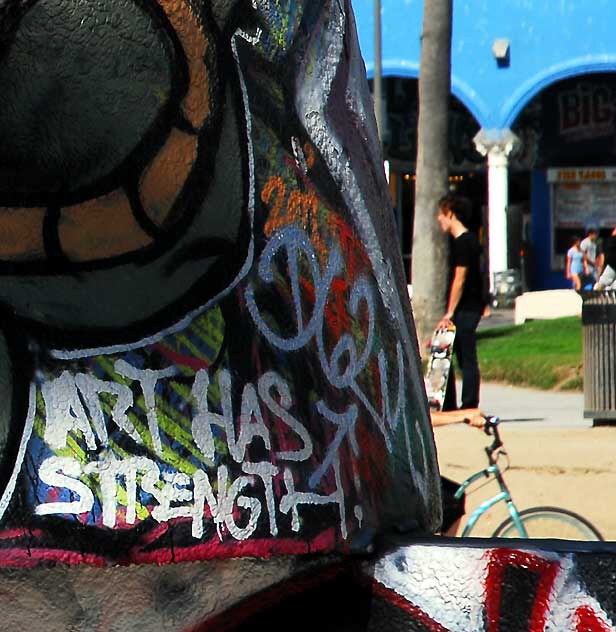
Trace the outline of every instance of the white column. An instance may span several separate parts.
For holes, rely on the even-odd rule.
[[[520,140],[510,129],[488,130],[482,128],[474,138],[476,148],[482,155],[487,156],[488,164],[488,246],[490,291],[494,292],[494,273],[506,270],[508,258],[507,229],[508,185],[508,157],[512,150],[518,147]]]

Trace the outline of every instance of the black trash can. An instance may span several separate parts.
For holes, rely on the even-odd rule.
[[[593,425],[616,424],[616,290],[596,291],[580,292],[583,300],[582,309],[584,375],[584,418],[593,418]]]

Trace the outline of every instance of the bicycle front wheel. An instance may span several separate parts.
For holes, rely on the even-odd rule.
[[[535,507],[519,511],[519,517],[525,528],[529,538],[539,538],[589,541],[604,540],[599,531],[586,519],[571,511],[555,507]],[[492,537],[507,538],[518,538],[522,537],[512,518],[508,517],[495,531]]]

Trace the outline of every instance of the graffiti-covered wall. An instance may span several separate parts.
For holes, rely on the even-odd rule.
[[[519,548],[519,540],[511,547],[495,548],[485,541],[475,546],[464,545],[452,546],[451,539],[448,546],[428,545],[398,546],[374,562],[333,566],[321,572],[301,575],[294,580],[295,590],[287,589],[286,593],[272,589],[259,594],[261,607],[255,612],[254,601],[245,600],[221,616],[212,618],[192,630],[203,632],[229,630],[240,632],[257,629],[286,630],[285,624],[299,611],[303,615],[292,628],[303,632],[318,628],[326,631],[349,630],[365,632],[392,630],[403,632],[610,632],[615,630],[616,601],[614,579],[616,564],[613,546],[609,554],[579,550],[575,552],[558,547],[556,542],[544,542],[542,548]],[[310,610],[310,603],[317,603],[329,614],[325,617]]]
[[[612,629],[614,556],[534,549],[411,545],[412,539],[436,531],[441,519],[438,471],[410,308],[349,0],[0,0],[0,628],[9,630],[102,631],[346,630],[600,632]]]
[[[9,0],[0,5],[0,304],[2,311],[0,342],[2,457],[0,509],[0,564],[21,565],[57,560],[76,564],[140,563],[367,549],[377,534],[393,529],[427,534],[439,527],[440,509],[435,451],[423,394],[414,333],[387,195],[372,111],[349,2],[311,1],[71,0]]]
[[[437,545],[436,538],[432,544],[397,545],[374,560],[339,559],[316,565],[293,562],[288,555],[269,560],[245,559],[97,569],[83,565],[61,568],[4,569],[0,591],[3,630],[44,630],[84,632],[101,631],[137,632],[145,629],[170,632],[249,632],[254,630],[312,632],[316,629],[325,632],[607,632],[616,631],[616,558],[614,545],[601,545],[603,551],[569,543],[543,542],[541,547],[524,545],[519,540],[499,549],[484,540],[472,546],[470,541]]]

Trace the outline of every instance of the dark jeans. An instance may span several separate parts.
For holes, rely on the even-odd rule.
[[[475,408],[479,406],[480,375],[477,357],[476,342],[476,330],[481,318],[482,312],[459,310],[452,319],[456,327],[456,335],[454,343],[454,351],[459,365],[462,371],[462,408]],[[450,371],[444,403],[443,410],[453,410],[458,408],[455,380],[455,374],[452,366]]]

